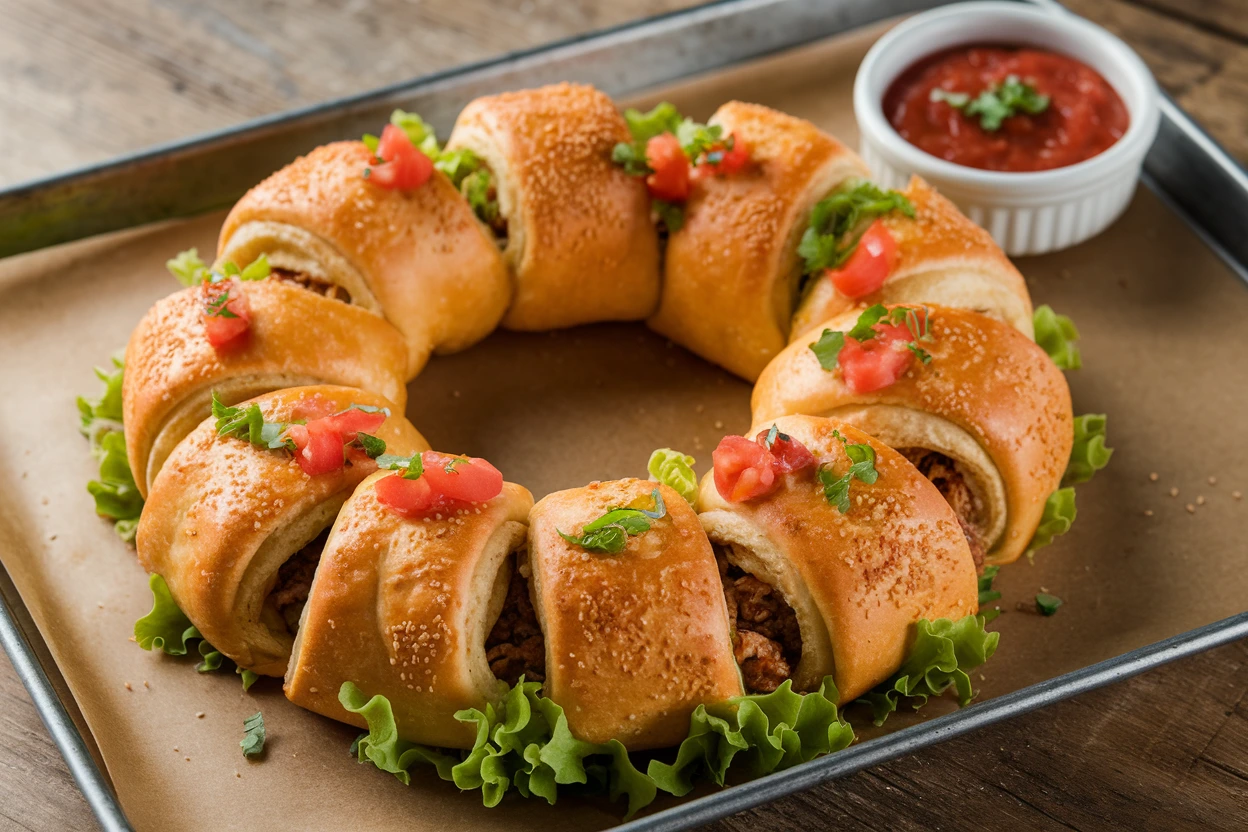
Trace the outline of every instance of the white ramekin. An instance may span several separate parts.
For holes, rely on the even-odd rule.
[[[857,72],[854,91],[854,108],[861,135],[861,152],[879,185],[902,188],[913,173],[923,177],[990,233],[1009,255],[1039,254],[1072,246],[1101,232],[1125,210],[1134,193],[1144,157],[1158,130],[1159,117],[1157,86],[1145,64],[1126,44],[1105,30],[1063,10],[1048,10],[1016,2],[965,2],[916,15],[891,30],[870,49]],[[981,170],[955,164],[927,153],[900,137],[883,114],[882,100],[891,83],[907,69],[926,56],[958,45],[1001,44],[1039,47],[1070,56],[1093,67],[1117,90],[1129,112],[1131,122],[1125,135],[1106,151],[1081,163],[1048,171],[1015,173]]]

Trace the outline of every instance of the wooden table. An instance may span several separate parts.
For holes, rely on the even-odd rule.
[[[689,5],[688,0],[615,0],[607,4],[558,0],[444,0],[309,4],[297,11],[243,0],[168,0],[143,4],[118,0],[0,0],[0,183],[12,183],[280,110],[362,90],[507,51]],[[823,829],[1060,828],[1248,829],[1248,646],[1245,640],[715,824],[712,829],[819,830]],[[1145,57],[1163,86],[1241,160],[1248,159],[1248,0],[1069,0],[1070,7],[1121,35]],[[91,829],[94,820],[7,661],[0,659],[0,829]]]

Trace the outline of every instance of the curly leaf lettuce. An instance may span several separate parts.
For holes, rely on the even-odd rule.
[[[1049,496],[1045,505],[1040,523],[1026,551],[1030,558],[1036,550],[1051,543],[1054,538],[1068,532],[1077,516],[1075,493],[1075,488],[1068,486],[1059,489]]]
[[[670,764],[653,759],[646,772],[659,789],[678,796],[686,794],[692,789],[698,776],[706,776],[722,787],[732,765],[752,777],[765,775],[847,747],[854,739],[853,729],[840,717],[836,704],[839,695],[831,677],[825,677],[819,689],[805,695],[794,692],[788,679],[773,693],[746,695],[711,707],[699,706],[691,717],[689,734],[678,748],[676,759]]]
[[[653,451],[648,462],[647,468],[652,480],[668,485],[692,505],[696,505],[698,494],[698,481],[692,467],[695,463],[695,458],[669,448],[661,448]]]
[[[583,786],[593,791],[605,791],[612,800],[627,795],[629,817],[655,799],[655,784],[633,766],[623,746],[617,741],[599,745],[576,739],[571,733],[561,707],[538,694],[541,684],[520,680],[496,708],[488,704],[484,711],[473,709],[457,712],[456,719],[475,726],[476,739],[473,748],[465,752],[448,752],[400,740],[389,701],[379,694],[369,698],[354,684],[346,681],[339,691],[339,701],[347,711],[363,716],[370,730],[356,741],[355,750],[359,762],[369,761],[406,784],[410,783],[409,769],[418,763],[434,765],[440,778],[454,782],[462,790],[481,790],[484,806],[496,806],[512,786],[524,797],[537,796],[555,804],[560,786]]]
[[[165,581],[159,574],[152,574],[148,580],[153,597],[153,608],[148,614],[137,620],[134,626],[134,636],[140,647],[146,650],[159,649],[169,655],[182,656],[187,654],[189,641],[201,638],[199,632],[174,601]]]
[[[1114,450],[1106,446],[1107,418],[1106,414],[1085,414],[1074,418],[1074,440],[1069,462],[1062,481],[1063,485],[1073,485],[1089,481],[1097,471],[1106,467]]]
[[[1062,371],[1078,369],[1082,366],[1081,355],[1076,342],[1080,336],[1072,320],[1068,316],[1057,314],[1049,305],[1041,305],[1032,313],[1036,344],[1040,345]]]
[[[133,542],[144,501],[135,484],[127,456],[123,428],[122,389],[124,377],[124,362],[115,356],[112,360],[114,368],[112,372],[97,368],[95,373],[104,385],[104,392],[98,399],[78,398],[77,402],[80,418],[80,430],[90,440],[92,452],[99,462],[99,479],[88,482],[87,489],[94,499],[98,515],[114,520],[116,533],[127,542]]]
[[[974,696],[971,681],[967,671],[983,664],[996,650],[1000,634],[986,631],[983,616],[970,615],[956,621],[949,619],[920,619],[916,624],[916,637],[904,663],[896,674],[859,700],[871,708],[875,725],[882,725],[890,714],[895,711],[901,698],[909,698],[916,709],[925,704],[930,697],[941,695],[952,686],[956,690],[959,705],[966,706]]]

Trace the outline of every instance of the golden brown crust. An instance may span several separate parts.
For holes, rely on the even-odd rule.
[[[929,365],[914,361],[905,375],[893,385],[871,393],[856,394],[845,385],[839,370],[824,371],[809,346],[815,335],[792,344],[769,365],[754,388],[752,405],[755,422],[769,421],[790,414],[826,415],[862,426],[871,423],[873,409],[892,408],[907,418],[889,442],[896,447],[926,447],[923,441],[911,441],[903,434],[923,420],[945,423],[970,436],[990,459],[1004,487],[1004,532],[992,543],[987,559],[991,563],[1013,562],[1024,552],[1040,520],[1047,498],[1060,484],[1074,439],[1070,393],[1062,374],[1041,348],[1010,326],[974,312],[933,306],[930,314],[931,342],[922,345],[933,357]],[[856,319],[857,311],[823,323],[818,329],[849,330]]]
[[[849,442],[870,444],[876,453],[877,481],[870,485],[855,480],[850,487],[851,508],[845,515],[827,502],[813,468],[787,475],[781,487],[770,496],[733,504],[720,497],[711,472],[702,481],[699,500],[700,518],[714,543],[753,548],[752,555],[790,572],[797,595],[809,598],[826,630],[826,636],[803,629],[803,655],[794,684],[801,689],[813,688],[824,675],[832,672],[843,703],[851,701],[892,675],[904,662],[913,623],[920,618],[959,618],[977,611],[977,578],[971,553],[954,514],[935,487],[898,453],[856,429],[834,420],[790,415],[774,421],[780,430],[805,444],[819,463],[831,465],[834,473],[843,474],[851,463],[835,430]],[[786,598],[801,618],[800,600]],[[773,422],[758,422],[752,432],[767,429]]]
[[[617,738],[631,750],[671,746],[686,737],[691,712],[700,704],[718,703],[743,692],[732,651],[726,608],[714,554],[690,505],[669,487],[633,478],[558,492],[539,501],[530,515],[529,555],[533,574],[532,587],[547,647],[546,695],[563,707],[573,734],[594,743]],[[585,525],[616,506],[652,508],[651,492],[658,487],[669,511],[646,532],[629,538],[626,550],[616,555],[589,552],[560,538],[559,531],[576,536]]]
[[[475,99],[461,113],[446,146],[470,148],[485,160],[493,171],[502,213],[508,223],[508,242],[504,254],[515,276],[516,292],[502,325],[513,330],[546,330],[599,321],[641,319],[653,312],[657,302],[660,278],[657,234],[650,220],[648,194],[642,179],[629,176],[611,160],[613,146],[630,138],[625,122],[608,97],[590,86],[565,83]]]
[[[266,675],[282,676],[293,639],[274,610],[266,609],[266,600],[282,563],[327,527],[355,486],[376,468],[372,464],[348,466],[338,472],[308,477],[288,452],[263,449],[241,439],[218,436],[211,416],[178,445],[153,483],[140,520],[136,542],[141,565],[165,579],[175,600],[211,645],[242,666]],[[392,403],[375,394],[347,387],[315,386],[281,390],[255,399],[268,421],[291,421],[313,405],[334,413],[355,404],[394,408]],[[393,453],[408,454],[429,447],[405,417],[395,413],[376,433]]]
[[[394,474],[380,471],[363,482],[343,507],[327,542],[306,607],[285,683],[286,695],[296,704],[337,720],[367,728],[364,718],[346,711],[336,697],[343,682],[351,681],[369,696],[380,694],[389,698],[401,738],[438,747],[465,748],[473,745],[476,728],[453,718],[458,709],[483,708],[505,689],[489,672],[484,645],[495,579],[511,551],[523,545],[533,496],[523,487],[507,482],[501,495],[487,502],[422,518],[405,518],[379,505],[373,488],[377,480]]]
[[[685,209],[685,227],[668,238],[664,287],[658,312],[649,320],[650,327],[699,355],[751,381],[786,344],[801,265],[796,250],[814,204],[847,177],[867,175],[866,167],[853,152],[808,122],[759,105],[731,102],[722,106],[710,120],[748,144],[752,168],[733,176],[701,178],[695,183]]]
[[[202,320],[203,305],[200,287],[187,288],[156,303],[132,333],[126,352],[123,398],[128,456],[137,486],[145,496],[162,463],[177,443],[203,419],[213,389],[227,406],[278,388],[320,383],[355,387],[377,393],[393,402],[401,413],[406,403],[406,349],[400,333],[378,315],[276,280],[241,283],[251,311],[251,326],[244,346],[219,353],[208,341]]]
[[[859,305],[922,303],[926,302],[978,311],[1011,324],[1029,337],[1033,337],[1032,305],[1024,279],[987,231],[974,223],[920,177],[913,176],[904,193],[915,207],[914,219],[896,211],[881,219],[897,242],[898,261],[880,291],[855,300],[841,295],[828,279],[816,278],[794,316],[790,341],[803,337],[824,321]]]
[[[282,266],[287,256],[298,270],[308,266],[306,258],[323,261],[327,256],[301,250],[311,243],[291,239],[290,227],[305,232],[347,261],[343,268],[366,286],[382,314],[405,335],[409,353],[408,378],[417,374],[431,352],[453,352],[473,344],[494,329],[507,306],[511,289],[505,266],[490,235],[449,180],[437,170],[423,186],[413,189],[386,189],[369,183],[362,174],[372,155],[362,142],[339,142],[317,148],[255,186],[235,205],[221,228],[219,258],[247,262],[272,245],[269,256],[274,265]],[[330,272],[316,277],[346,285],[356,301],[368,306],[350,277]],[[253,236],[254,224],[267,223],[268,230]]]

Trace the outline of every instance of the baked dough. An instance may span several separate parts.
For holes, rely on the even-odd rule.
[[[202,319],[202,287],[192,287],[158,301],[133,331],[126,350],[123,389],[124,426],[131,469],[140,492],[146,496],[162,464],[180,441],[204,420],[214,391],[226,406],[278,389],[321,383],[354,387],[374,392],[394,403],[400,414],[406,403],[406,349],[400,333],[378,315],[274,279],[240,283],[251,312],[251,324],[243,346],[219,352],[208,341]]]
[[[268,450],[234,437],[218,437],[214,419],[208,418],[177,446],[154,481],[139,522],[136,543],[140,564],[164,578],[175,601],[210,644],[241,666],[264,675],[283,676],[294,636],[269,598],[284,563],[314,541],[330,526],[351,492],[376,466],[348,465],[338,471],[309,477],[288,452]],[[406,455],[429,447],[414,427],[383,397],[357,389],[333,386],[287,388],[253,399],[269,422],[289,422],[310,408],[336,413],[354,404],[391,408],[392,414],[376,432],[390,452]]]
[[[842,702],[850,702],[892,675],[902,665],[910,643],[911,625],[920,618],[961,618],[977,611],[977,576],[971,553],[956,517],[935,487],[906,460],[882,442],[840,421],[806,416],[789,416],[757,422],[750,435],[774,425],[806,446],[820,464],[831,464],[835,473],[843,474],[851,464],[837,431],[850,443],[869,444],[875,452],[876,483],[870,485],[854,480],[850,487],[851,508],[846,514],[828,503],[812,468],[789,474],[771,495],[731,504],[718,493],[712,471],[702,479],[699,498],[700,521],[713,543],[726,549],[728,560],[779,591],[796,614],[802,637],[801,658],[793,672],[794,689],[806,691],[818,688],[823,676],[833,675]]]
[[[868,175],[866,165],[849,149],[808,122],[760,105],[733,101],[722,106],[709,121],[748,144],[752,165],[742,172],[722,177],[712,176],[697,178],[685,206],[685,225],[668,239],[663,290],[659,310],[648,322],[652,329],[708,360],[752,382],[787,342],[802,267],[797,248],[814,205],[847,178]]]
[[[609,97],[590,86],[565,83],[475,99],[461,113],[447,142],[448,149],[471,148],[492,170],[500,211],[509,228],[503,255],[515,278],[515,294],[502,325],[512,330],[541,331],[594,322],[643,319],[655,310],[660,284],[658,239],[650,219],[649,200],[644,181],[626,174],[611,158],[614,144],[631,140],[627,125]]]
[[[420,372],[431,352],[448,353],[463,350],[494,330],[510,299],[510,282],[494,241],[448,178],[436,170],[425,184],[415,189],[386,189],[370,183],[362,176],[373,155],[361,141],[346,141],[321,146],[271,175],[244,195],[227,216],[219,238],[218,259],[244,265],[264,253],[273,267],[346,290],[351,303],[385,316],[405,337],[408,352],[407,379]]]

